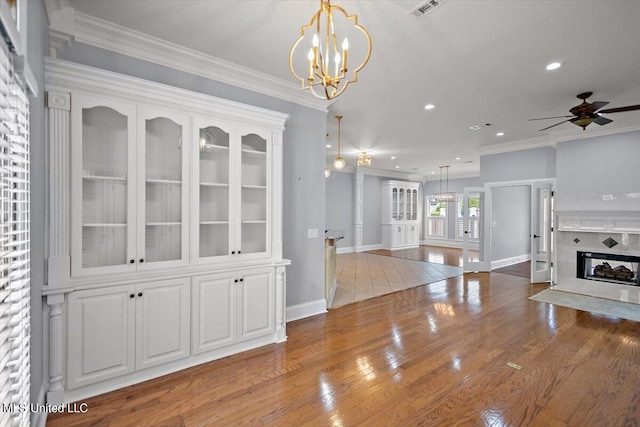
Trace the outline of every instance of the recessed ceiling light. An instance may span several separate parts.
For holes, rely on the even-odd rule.
[[[498,136],[503,136],[506,134],[503,132],[499,132],[495,135]]]
[[[549,71],[555,70],[560,68],[563,65],[559,62],[552,62],[546,66],[546,70]]]
[[[429,110],[431,110],[435,108],[435,105],[433,104],[426,104],[424,108],[424,109]]]
[[[400,167],[396,165],[395,168],[397,169],[401,168]]]
[[[391,159],[394,160],[396,159],[396,156],[392,156]]]
[[[326,148],[330,148],[333,146],[331,144],[327,144],[326,147]]]
[[[432,171],[431,174],[435,174],[435,171]]]
[[[470,126],[469,129],[475,131],[482,129],[480,125],[473,125],[475,126]]]
[[[462,158],[460,157],[456,157],[455,160],[459,160]]]

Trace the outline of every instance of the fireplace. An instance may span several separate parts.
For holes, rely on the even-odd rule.
[[[619,254],[588,252],[577,251],[577,278],[608,283],[611,283],[636,286],[640,286],[639,268],[640,262],[640,257],[636,256]]]

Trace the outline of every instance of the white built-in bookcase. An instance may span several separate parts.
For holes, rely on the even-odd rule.
[[[43,291],[48,303],[49,402],[53,404],[74,401],[268,343],[285,341],[285,266],[291,262],[282,258],[282,136],[287,115],[59,60],[46,59],[46,72],[50,159],[50,218],[48,284]]]

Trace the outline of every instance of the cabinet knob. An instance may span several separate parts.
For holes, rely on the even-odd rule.
[[[134,298],[135,296],[133,293],[129,295],[130,298]]]
[[[140,291],[138,294],[138,297],[142,297],[143,295],[142,291],[141,293]]]
[[[240,250],[236,253],[241,254],[241,251]]]
[[[238,279],[241,281],[239,282],[243,282],[243,278]]]
[[[238,279],[235,279],[234,282],[237,283],[238,281]]]
[[[232,255],[235,254],[235,251],[232,251],[231,253]]]
[[[136,262],[135,261],[134,259],[130,259],[130,261],[128,261],[132,264]]]
[[[143,263],[144,261],[143,257],[142,259],[141,257],[139,260],[140,263]]]

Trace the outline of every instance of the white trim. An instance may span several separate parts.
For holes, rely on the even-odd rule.
[[[110,51],[224,83],[322,111],[327,112],[330,101],[320,100],[300,88],[293,80],[289,81],[277,78],[170,42],[76,11],[74,25],[69,31],[75,34],[67,36],[69,40]]]
[[[508,266],[524,262],[531,260],[531,254],[524,254],[522,255],[516,256],[493,261],[491,261],[491,270]]]
[[[304,303],[286,307],[286,316],[287,322],[293,321],[313,316],[327,312],[326,301],[325,298],[317,300]]]
[[[368,245],[360,246],[358,252],[362,252],[367,251],[382,249],[383,248],[382,244],[374,244],[372,245]]]
[[[349,253],[355,252],[355,247],[354,247],[350,246],[352,247],[347,247],[337,248],[336,250],[336,254],[340,254]]]
[[[553,146],[556,142],[549,135],[545,136],[528,139],[488,145],[478,147],[479,156],[488,155],[538,148],[548,146]]]
[[[600,211],[588,210],[582,210],[578,211],[553,211],[557,218],[556,223],[556,231],[586,232],[605,233],[629,233],[640,234],[640,211],[636,210],[621,211],[617,210],[604,210]]]
[[[553,140],[557,143],[576,140],[582,140],[597,137],[629,132],[640,130],[640,124],[632,124],[610,129],[605,128],[594,130],[590,129],[588,133],[581,131],[577,134],[575,130],[569,130],[556,134],[552,135]],[[615,120],[620,123],[621,119]],[[628,120],[625,122],[629,122],[632,120]]]
[[[420,245],[432,246],[441,247],[452,248],[456,248],[463,249],[463,243],[462,241],[443,239],[426,238],[421,241]],[[477,242],[474,248],[472,243],[471,249],[477,250]]]

